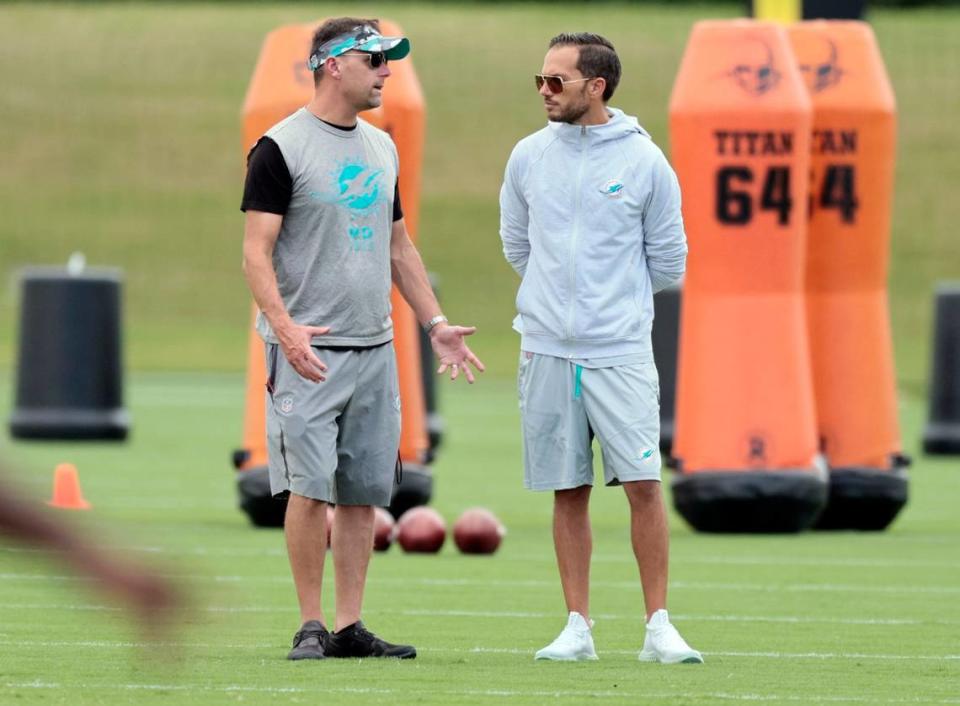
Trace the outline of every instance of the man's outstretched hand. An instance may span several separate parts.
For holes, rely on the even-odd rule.
[[[476,380],[470,366],[482,373],[485,369],[483,364],[465,343],[465,337],[474,334],[477,327],[467,327],[442,323],[432,328],[429,334],[433,350],[440,363],[437,373],[442,375],[450,368],[450,380],[455,381],[462,371],[470,384]]]

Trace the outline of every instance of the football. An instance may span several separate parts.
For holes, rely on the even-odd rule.
[[[432,553],[438,552],[444,544],[447,530],[445,521],[437,511],[427,506],[418,506],[407,511],[398,520],[396,530],[397,541],[405,552]]]
[[[386,509],[376,506],[374,518],[374,545],[373,547],[375,551],[387,551],[393,542],[396,523],[391,515]]]
[[[469,554],[492,554],[498,549],[506,532],[505,528],[493,513],[484,508],[472,508],[465,511],[454,524],[453,533],[455,544],[461,552]]]

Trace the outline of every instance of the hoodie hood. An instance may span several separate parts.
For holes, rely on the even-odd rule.
[[[627,136],[638,133],[649,139],[650,135],[639,123],[636,117],[625,114],[622,110],[608,107],[607,112],[611,119],[600,125],[583,125],[549,121],[548,128],[561,139],[573,141],[578,140],[585,134],[589,136],[592,143],[596,144],[621,139]]]

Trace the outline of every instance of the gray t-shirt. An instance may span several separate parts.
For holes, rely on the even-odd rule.
[[[317,346],[372,346],[392,341],[390,245],[394,192],[398,171],[398,153],[389,135],[360,119],[356,130],[347,131],[330,126],[303,107],[264,133],[278,144],[292,179],[292,195],[274,251],[273,261],[281,297],[290,316],[301,325],[330,326],[329,334],[312,339]],[[262,313],[257,317],[257,331],[266,342],[279,342]]]

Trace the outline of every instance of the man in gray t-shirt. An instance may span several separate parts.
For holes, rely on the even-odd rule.
[[[373,538],[373,507],[388,504],[399,440],[400,406],[390,314],[390,282],[396,285],[428,333],[442,372],[474,382],[473,371],[484,367],[463,341],[475,328],[449,325],[441,312],[421,260],[406,231],[397,188],[399,165],[396,148],[388,134],[357,118],[358,112],[379,106],[389,60],[401,59],[410,51],[407,38],[381,36],[376,20],[341,18],[326,21],[314,34],[308,66],[314,72],[315,94],[310,103],[270,129],[251,151],[242,207],[246,214],[243,254],[246,278],[260,310],[256,328],[265,342],[268,367],[267,428],[272,493],[289,496],[285,520],[287,547],[301,612],[301,624],[288,659],[320,659],[326,657],[416,657],[413,646],[390,644],[367,631],[360,620],[362,597]],[[336,572],[336,616],[334,633],[328,632],[320,601],[327,531],[327,503],[337,504],[331,541]]]

